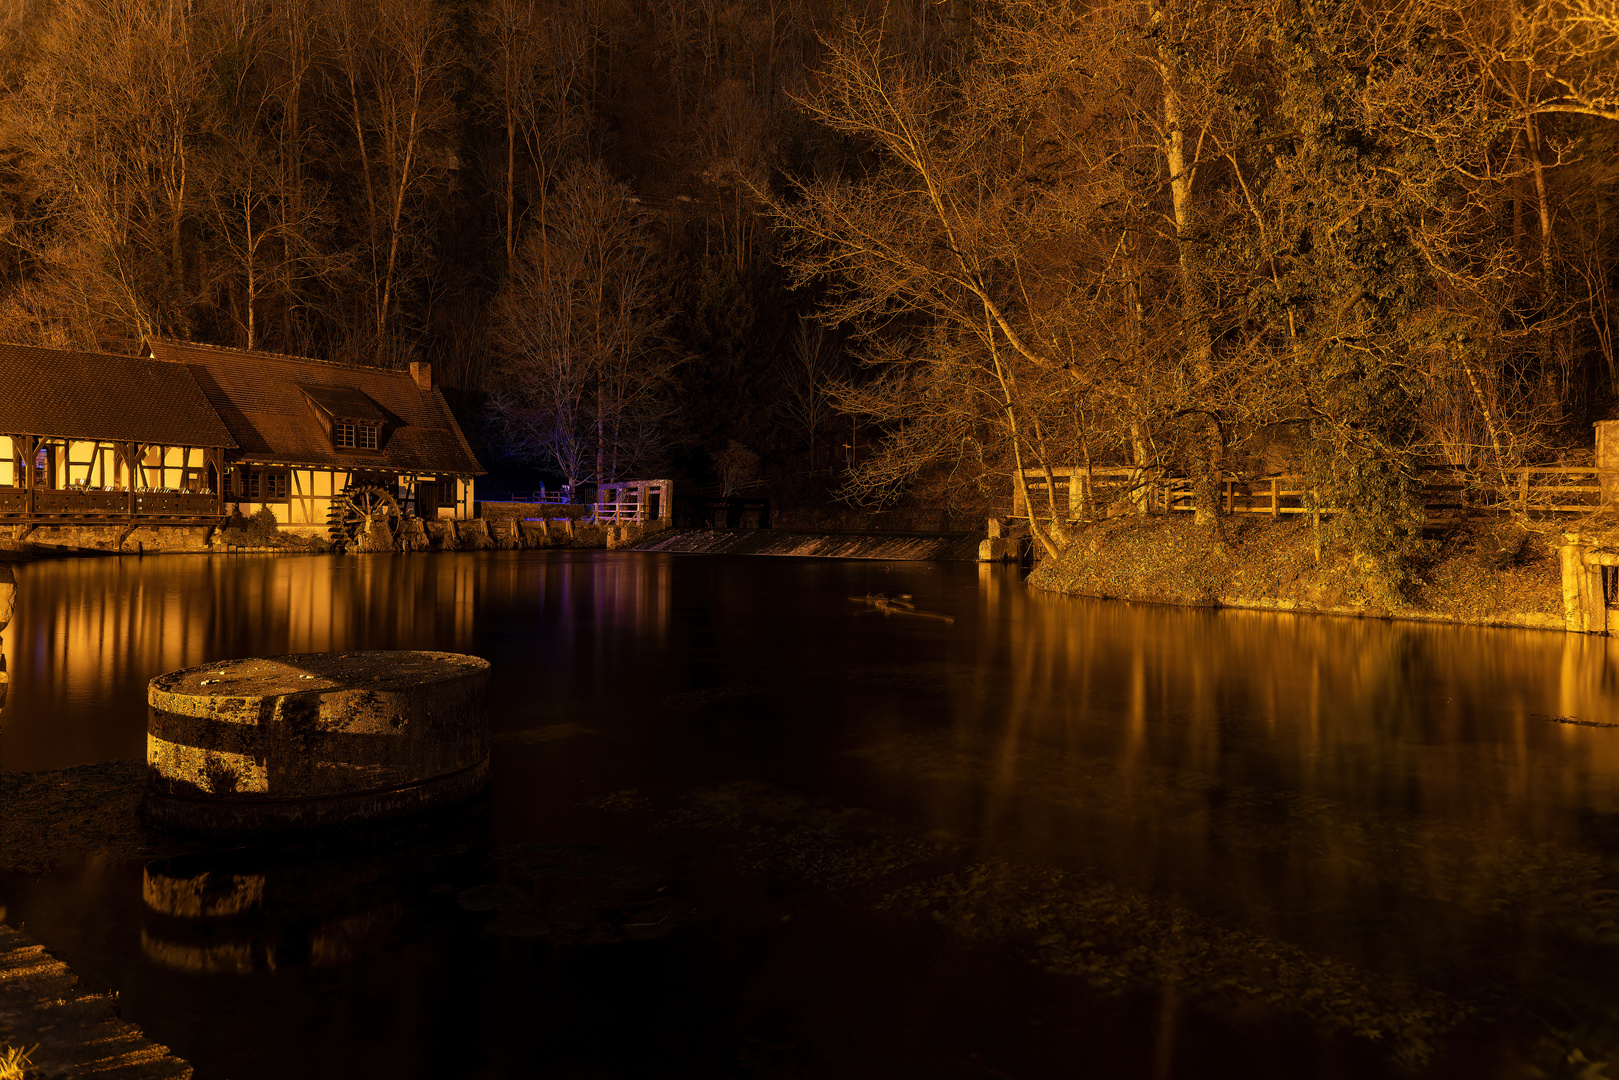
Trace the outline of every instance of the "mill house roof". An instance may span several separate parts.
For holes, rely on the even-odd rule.
[[[191,343],[151,340],[147,343],[153,358],[187,370],[234,439],[240,459],[322,467],[476,475],[484,473],[440,391],[413,373]],[[379,427],[377,450],[342,449],[334,445],[330,427],[335,420]]]
[[[151,359],[0,343],[0,434],[42,437],[68,436],[88,440],[234,448],[237,444],[188,368]]]

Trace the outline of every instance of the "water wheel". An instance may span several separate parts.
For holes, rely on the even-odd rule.
[[[348,551],[356,547],[361,536],[376,523],[386,523],[391,533],[395,530],[402,511],[394,496],[381,487],[362,484],[350,484],[338,495],[333,497],[328,518],[328,533],[333,545]]]

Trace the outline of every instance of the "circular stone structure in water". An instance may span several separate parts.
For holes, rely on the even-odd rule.
[[[148,687],[148,792],[142,808],[148,819],[163,825],[209,832],[280,831],[398,817],[463,799],[487,786],[490,737],[486,705],[489,662],[464,654],[417,651],[372,651],[300,654],[233,660],[170,672],[152,679]]]

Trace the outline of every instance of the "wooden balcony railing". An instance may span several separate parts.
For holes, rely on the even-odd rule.
[[[191,519],[217,517],[220,512],[219,497],[213,493],[52,489],[28,491],[0,488],[0,517],[29,519],[80,520],[88,521],[137,518],[178,518]]]

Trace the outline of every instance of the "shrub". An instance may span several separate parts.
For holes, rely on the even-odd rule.
[[[272,510],[267,507],[263,507],[253,515],[247,524],[247,531],[256,538],[263,539],[269,539],[279,532],[279,524]]]

